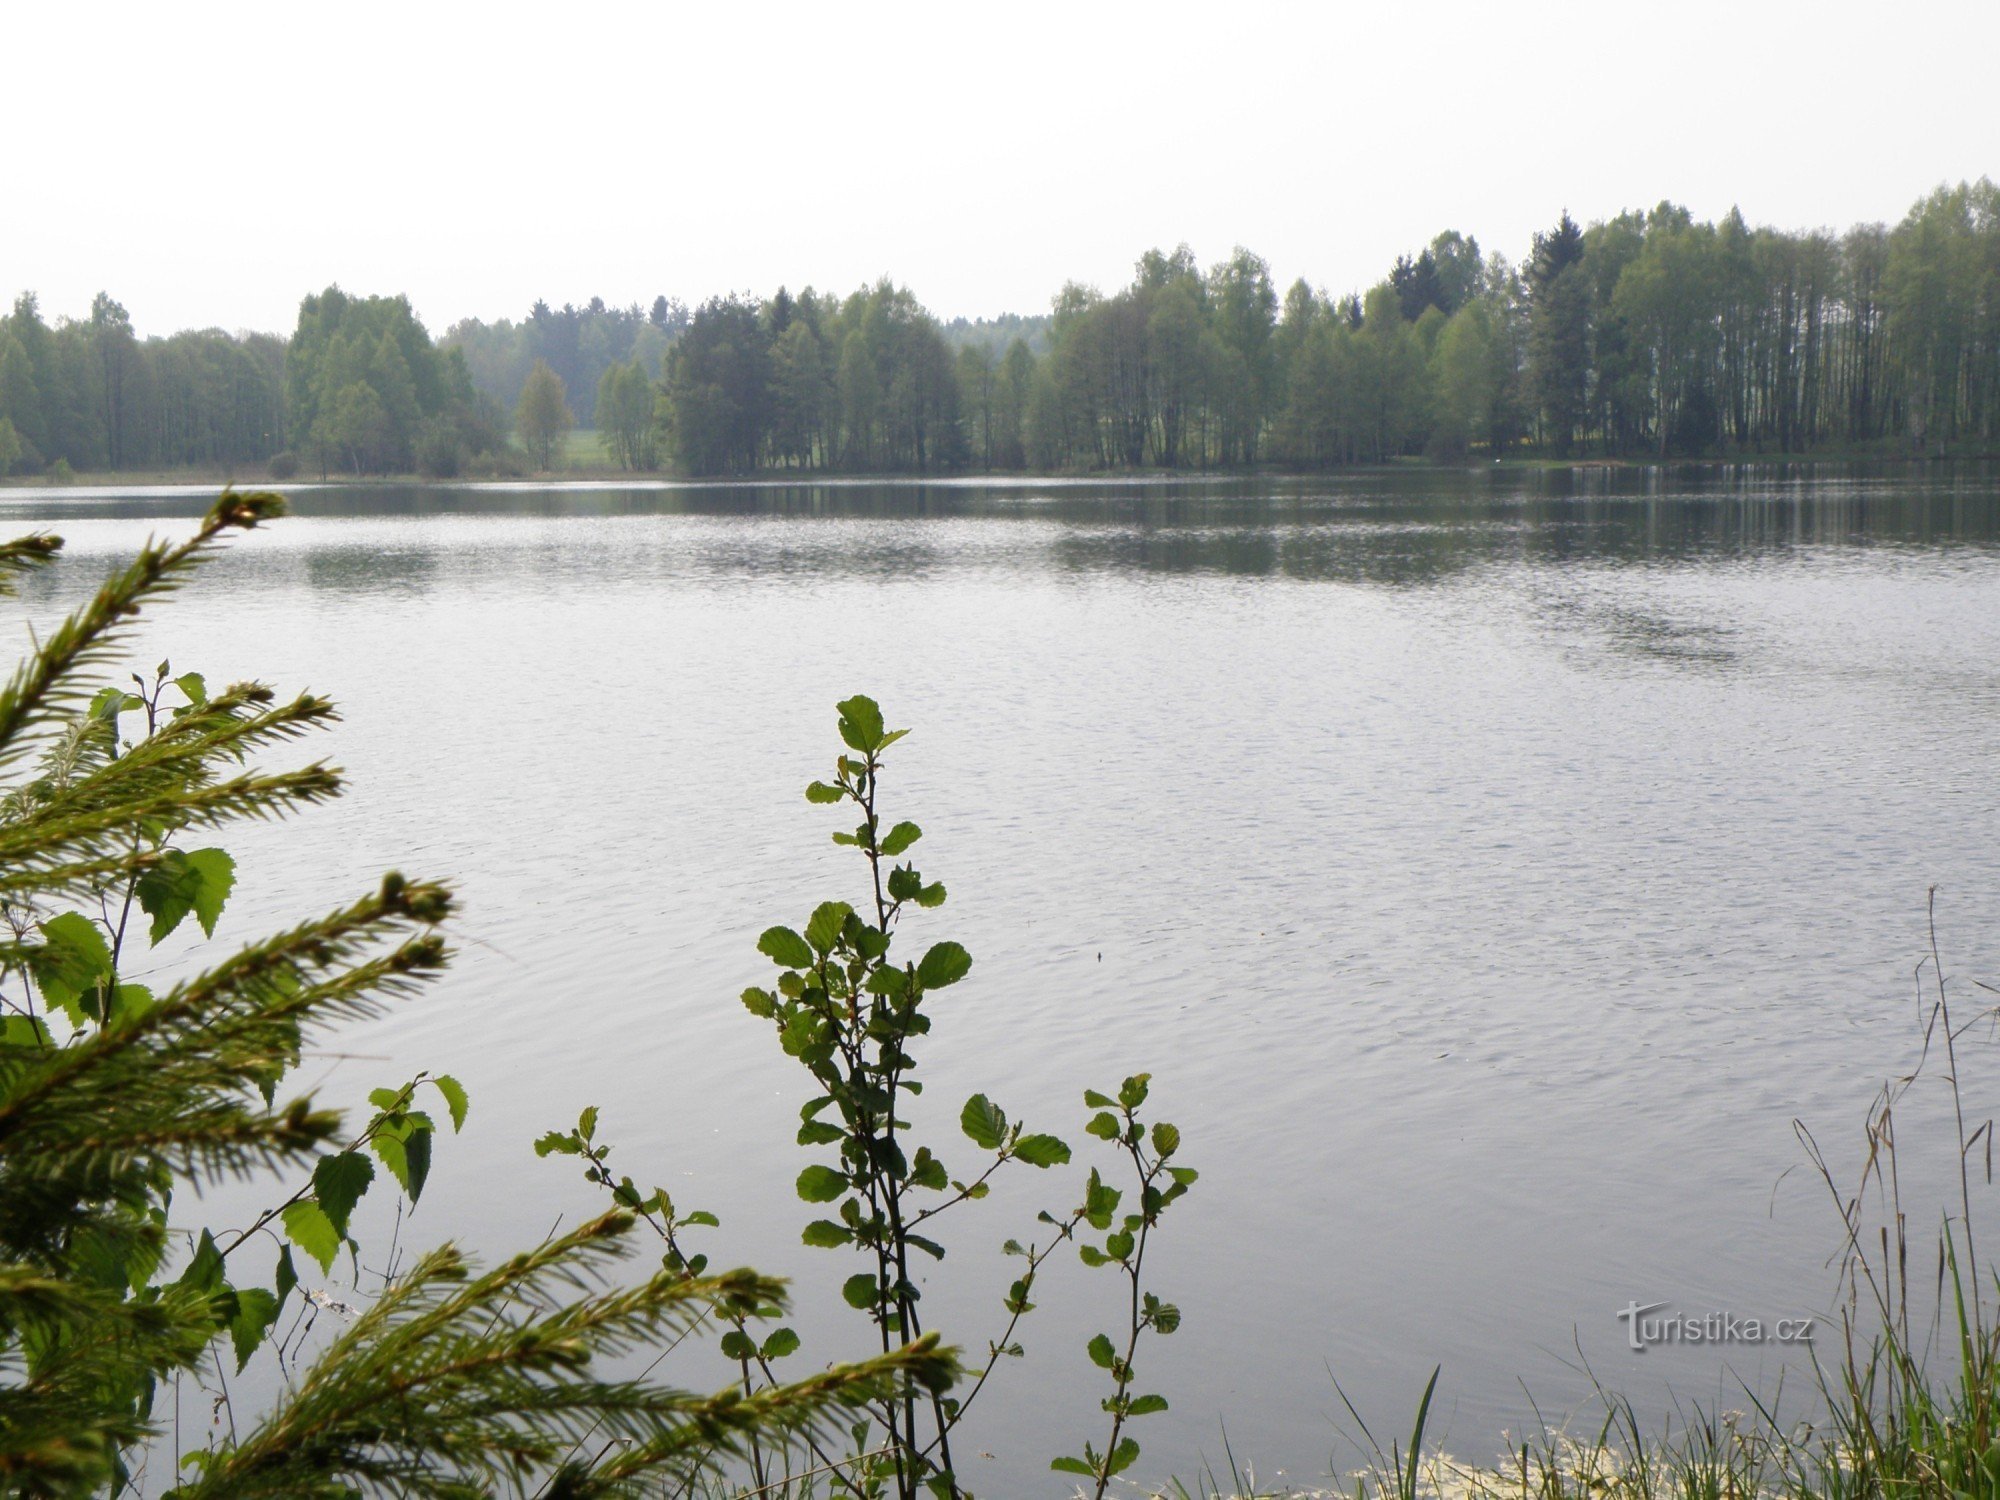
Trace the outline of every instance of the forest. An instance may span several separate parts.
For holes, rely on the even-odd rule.
[[[1373,288],[1334,296],[1301,280],[1281,292],[1264,260],[1244,248],[1205,268],[1188,248],[1144,253],[1126,287],[1063,286],[1047,314],[944,322],[889,280],[840,296],[810,289],[616,307],[538,302],[521,322],[464,320],[433,339],[404,297],[353,297],[333,287],[305,298],[291,337],[205,331],[139,339],[124,308],[100,294],[86,319],[46,322],[31,292],[0,323],[0,472],[16,474],[270,465],[274,473],[480,475],[551,467],[571,426],[593,427],[618,467],[714,475],[780,470],[879,472],[1309,469],[1417,458],[1648,459],[1833,454],[1929,457],[1991,450],[2000,431],[2000,187],[1987,179],[1934,191],[1894,226],[1862,225],[1843,234],[1752,228],[1739,211],[1705,223],[1671,202],[1580,226],[1565,210],[1517,263],[1452,230],[1398,260]]]

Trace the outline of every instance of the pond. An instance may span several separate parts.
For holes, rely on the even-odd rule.
[[[1532,1412],[1586,1411],[1593,1377],[1651,1419],[1776,1393],[1802,1398],[1800,1350],[1748,1343],[1629,1349],[1628,1304],[1767,1319],[1828,1313],[1841,1225],[1793,1130],[1800,1119],[1850,1168],[1871,1094],[1915,1058],[1914,987],[1933,885],[1947,973],[1999,982],[2000,483],[1990,471],[1858,475],[1753,470],[1408,474],[1299,481],[298,488],[295,517],[245,539],[142,630],[141,660],[334,696],[346,721],[318,746],[352,778],[351,796],[283,827],[231,830],[243,875],[221,936],[240,939],[347,899],[389,866],[457,882],[466,906],[453,973],[432,993],[347,1033],[302,1075],[342,1103],[424,1067],[459,1075],[474,1101],[466,1134],[445,1142],[404,1244],[455,1236],[491,1254],[598,1206],[570,1162],[533,1156],[533,1137],[597,1103],[621,1169],[723,1219],[704,1249],[798,1278],[805,1363],[865,1349],[865,1330],[837,1303],[844,1257],[799,1246],[797,1072],[735,997],[769,974],[756,934],[861,889],[858,862],[827,839],[843,821],[800,795],[835,756],[834,701],[866,691],[911,735],[892,752],[884,806],[923,825],[920,865],[951,897],[912,929],[971,949],[971,977],[939,997],[916,1120],[956,1170],[975,1158],[955,1119],[973,1090],[1084,1150],[1082,1093],[1144,1069],[1202,1179],[1158,1239],[1148,1271],[1186,1320],[1142,1368],[1173,1410],[1140,1426],[1148,1478],[1235,1453],[1303,1482],[1358,1460],[1337,1382],[1386,1444],[1442,1363],[1433,1428],[1462,1457],[1489,1458]],[[1053,1493],[1046,1460],[1099,1430],[1086,1338],[1118,1315],[1114,1281],[1065,1259],[978,1417],[969,1481],[989,1493]],[[1014,1268],[997,1247],[1076,1199],[1076,1174],[1022,1169],[989,1200],[959,1209],[924,1304],[946,1336],[983,1351]],[[44,621],[153,530],[183,530],[206,491],[0,490],[6,521],[65,534],[67,559],[25,599]],[[696,1386],[729,1378],[719,1353],[680,1370]],[[2000,1070],[1967,1079],[1983,1119]]]

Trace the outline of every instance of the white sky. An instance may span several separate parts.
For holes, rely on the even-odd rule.
[[[92,4],[84,0],[0,0],[0,297],[38,290],[46,316],[83,315],[95,290],[110,290],[145,334],[209,325],[289,331],[301,295],[335,281],[355,293],[406,291],[434,333],[463,316],[520,316],[534,299],[619,302],[810,284],[843,291],[887,273],[943,316],[1042,311],[1065,279],[1120,285],[1143,249],[1188,241],[1206,265],[1241,243],[1266,256],[1282,286],[1299,275],[1337,292],[1374,282],[1400,253],[1453,226],[1516,258],[1565,205],[1583,221],[1670,197],[1711,218],[1740,203],[1750,221],[1794,228],[1896,218],[1938,182],[2000,172],[2000,0],[1814,0],[1370,4],[1148,3],[861,4],[491,3]]]

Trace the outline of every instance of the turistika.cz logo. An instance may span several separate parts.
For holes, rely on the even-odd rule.
[[[1766,1319],[1721,1312],[1694,1314],[1664,1311],[1671,1305],[1665,1300],[1642,1305],[1634,1301],[1615,1314],[1626,1326],[1628,1347],[1637,1353],[1657,1345],[1764,1344],[1811,1344],[1815,1320],[1811,1317]]]

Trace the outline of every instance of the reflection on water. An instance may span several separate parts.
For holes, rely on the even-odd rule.
[[[711,1253],[792,1274],[837,1307],[836,1259],[796,1247],[796,1091],[786,1065],[732,998],[761,972],[753,935],[852,883],[801,788],[833,752],[831,702],[866,689],[914,729],[890,791],[954,898],[924,931],[965,941],[978,964],[929,1039],[924,1120],[951,1141],[956,1099],[984,1087],[1018,1116],[1081,1140],[1079,1091],[1147,1066],[1203,1180],[1159,1245],[1159,1277],[1188,1320],[1152,1366],[1179,1422],[1147,1438],[1147,1458],[1187,1473],[1224,1418],[1237,1452],[1310,1478],[1338,1443],[1328,1365],[1373,1423],[1403,1424],[1433,1363],[1452,1448],[1477,1457],[1528,1415],[1518,1379],[1555,1410],[1587,1394],[1576,1350],[1643,1414],[1775,1388],[1774,1350],[1624,1349],[1615,1310],[1634,1300],[1769,1318],[1822,1307],[1838,1225],[1796,1173],[1795,1116],[1841,1138],[1909,1040],[1908,980],[1935,882],[1952,972],[1993,980],[1999,927],[2000,482],[1977,469],[1864,476],[1753,470],[1377,474],[1289,481],[303,488],[296,519],[246,539],[140,643],[216,680],[252,674],[335,695],[348,717],[330,746],[356,791],[286,829],[231,832],[245,869],[234,935],[299,916],[392,866],[459,877],[468,908],[461,960],[439,996],[356,1031],[321,1069],[339,1099],[421,1066],[449,1066],[474,1088],[474,1125],[445,1152],[410,1234],[516,1245],[589,1200],[526,1143],[595,1100],[630,1170],[725,1219]],[[1095,1388],[1076,1330],[1101,1322],[1097,1285],[1052,1282],[1024,1367],[990,1396],[987,1490],[1034,1494]],[[73,556],[27,586],[29,612],[44,619],[149,530],[185,524],[205,493],[0,490],[0,520],[63,530]],[[1044,1178],[1006,1186],[952,1238],[951,1281],[927,1288],[935,1319],[977,1349],[1010,1274],[991,1251],[1067,1193]],[[799,1325],[818,1355],[843,1350],[839,1317],[807,1310]]]

